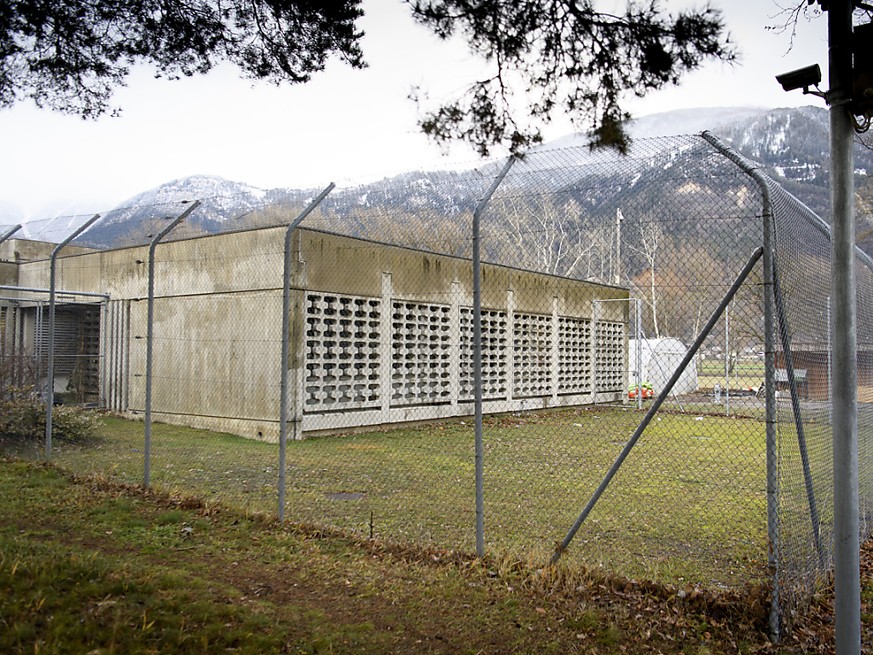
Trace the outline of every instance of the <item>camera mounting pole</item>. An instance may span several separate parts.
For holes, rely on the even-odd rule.
[[[854,132],[868,129],[873,119],[873,47],[870,42],[873,29],[869,23],[853,27],[853,11],[857,8],[873,13],[873,5],[856,0],[808,0],[808,4],[818,3],[828,16],[829,72],[830,89],[826,93],[816,92],[829,104],[832,220],[832,285],[833,311],[831,317],[833,375],[831,404],[833,444],[835,633],[837,655],[859,655],[861,651],[860,585],[859,462],[857,411],[857,359],[854,218],[854,167],[853,150]],[[808,88],[818,83],[821,76],[817,64],[776,76],[785,91],[802,88],[804,93],[811,93]]]
[[[838,655],[859,655],[861,651],[859,509],[857,398],[857,361],[854,240],[854,170],[853,151],[854,129],[853,102],[853,2],[849,0],[828,0],[825,7],[828,11],[830,138],[832,213],[832,296],[834,300],[832,319],[833,341],[833,405],[834,545],[835,614],[836,651]]]

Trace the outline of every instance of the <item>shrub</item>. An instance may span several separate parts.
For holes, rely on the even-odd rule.
[[[32,387],[18,388],[8,387],[0,400],[0,434],[24,440],[39,439],[44,436],[46,424],[46,405]],[[73,442],[80,442],[94,436],[100,418],[95,412],[73,406],[56,406],[53,411],[52,423],[53,429],[53,437]]]

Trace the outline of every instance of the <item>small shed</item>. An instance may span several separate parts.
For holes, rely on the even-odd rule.
[[[653,389],[656,394],[663,390],[671,376],[681,363],[687,351],[687,347],[678,339],[670,337],[651,339],[629,339],[628,387],[635,385],[639,354],[640,380],[651,384]],[[686,368],[673,389],[674,394],[683,394],[692,392],[698,389],[697,370],[693,364]]]
[[[804,340],[795,339],[792,345],[792,357],[795,374],[798,379],[798,389],[801,397],[821,401],[828,400],[830,395],[830,378],[833,364],[828,352],[828,344],[821,339],[817,340],[810,339]],[[857,392],[859,402],[866,403],[873,402],[873,347],[864,343],[859,343],[857,349]],[[776,377],[777,388],[787,388],[786,360],[783,351],[777,351],[775,355]],[[802,371],[803,375],[798,374]]]

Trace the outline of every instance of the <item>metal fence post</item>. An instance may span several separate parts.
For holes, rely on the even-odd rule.
[[[483,407],[482,368],[481,298],[480,218],[482,213],[491,197],[506,176],[517,158],[511,156],[478,203],[473,213],[472,228],[473,325],[473,339],[475,454],[476,522],[476,550],[479,557],[484,556],[484,496],[483,463],[484,452],[482,432]]]
[[[642,389],[642,299],[638,298],[635,301],[636,309],[636,327],[635,331],[636,337],[636,351],[635,355],[636,361],[636,393],[637,409],[641,410],[643,406]]]
[[[284,521],[285,515],[286,475],[285,467],[286,461],[287,427],[289,407],[288,394],[289,344],[290,318],[290,287],[292,263],[291,258],[291,241],[294,231],[307,216],[314,210],[335,187],[335,183],[330,183],[286,228],[284,243],[283,284],[282,325],[280,389],[280,417],[278,489],[278,521]]]
[[[52,250],[50,261],[49,310],[49,319],[47,353],[47,370],[46,415],[45,442],[45,451],[44,456],[46,461],[50,461],[52,448],[52,428],[54,393],[54,340],[55,318],[56,284],[56,267],[57,257],[62,249],[100,218],[100,214],[95,214]]]
[[[199,199],[163,229],[150,243],[148,257],[148,287],[147,318],[145,394],[144,445],[144,486],[148,487],[150,483],[150,457],[151,453],[152,407],[153,326],[154,314],[154,262],[156,246],[164,237],[200,205]]]
[[[14,226],[1,235],[0,236],[0,244],[12,237],[12,235],[16,232],[21,228],[20,224]]]
[[[772,210],[767,184],[762,184],[763,203],[764,285],[763,291],[764,301],[765,400],[766,462],[767,471],[766,482],[768,528],[768,566],[771,578],[771,605],[769,617],[769,630],[771,641],[778,642],[781,632],[781,601],[779,558],[781,546],[779,516],[779,490],[777,412],[775,389],[775,353],[773,311],[773,275]]]
[[[709,132],[703,132],[701,136],[726,158],[734,163],[757,183],[762,194],[762,204],[764,263],[764,342],[765,364],[765,405],[767,488],[768,564],[772,582],[769,628],[771,641],[778,641],[781,629],[780,620],[781,612],[779,566],[780,537],[779,530],[779,473],[778,469],[777,412],[775,393],[775,353],[773,311],[773,273],[775,269],[773,259],[773,217],[769,186],[765,177],[757,168]]]
[[[725,380],[725,408],[726,416],[730,416],[730,308],[729,306],[725,308],[725,358],[724,362]]]

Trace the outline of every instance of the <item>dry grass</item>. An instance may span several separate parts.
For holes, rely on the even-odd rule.
[[[649,428],[563,558],[577,568],[609,572],[671,584],[692,584],[715,588],[739,588],[762,581],[766,548],[763,426],[758,420],[708,415],[661,414]],[[288,444],[286,517],[291,521],[339,529],[350,534],[468,552],[475,551],[474,450],[472,427],[463,420],[413,428],[320,438]],[[484,519],[487,551],[494,555],[541,565],[546,562],[635,428],[642,414],[632,409],[600,407],[488,418],[485,428],[485,496]],[[227,502],[246,510],[276,515],[278,446],[225,435],[166,425],[154,425],[152,481],[159,488]],[[56,444],[56,462],[79,474],[98,473],[125,483],[142,481],[142,424],[106,417],[98,441],[84,446]]]
[[[585,572],[566,564],[547,569],[531,568],[532,563],[504,557],[473,558],[445,551],[409,547],[289,526],[196,497],[184,497],[119,484],[105,477],[75,478],[57,468],[0,459],[0,625],[1,652],[182,653],[240,652],[335,653],[585,653],[600,652],[684,654],[833,652],[832,597],[825,591],[781,647],[772,647],[765,635],[767,597],[765,589],[750,587],[742,593],[703,590],[689,585],[678,587]],[[865,644],[869,635],[870,551],[865,548],[862,581]]]

